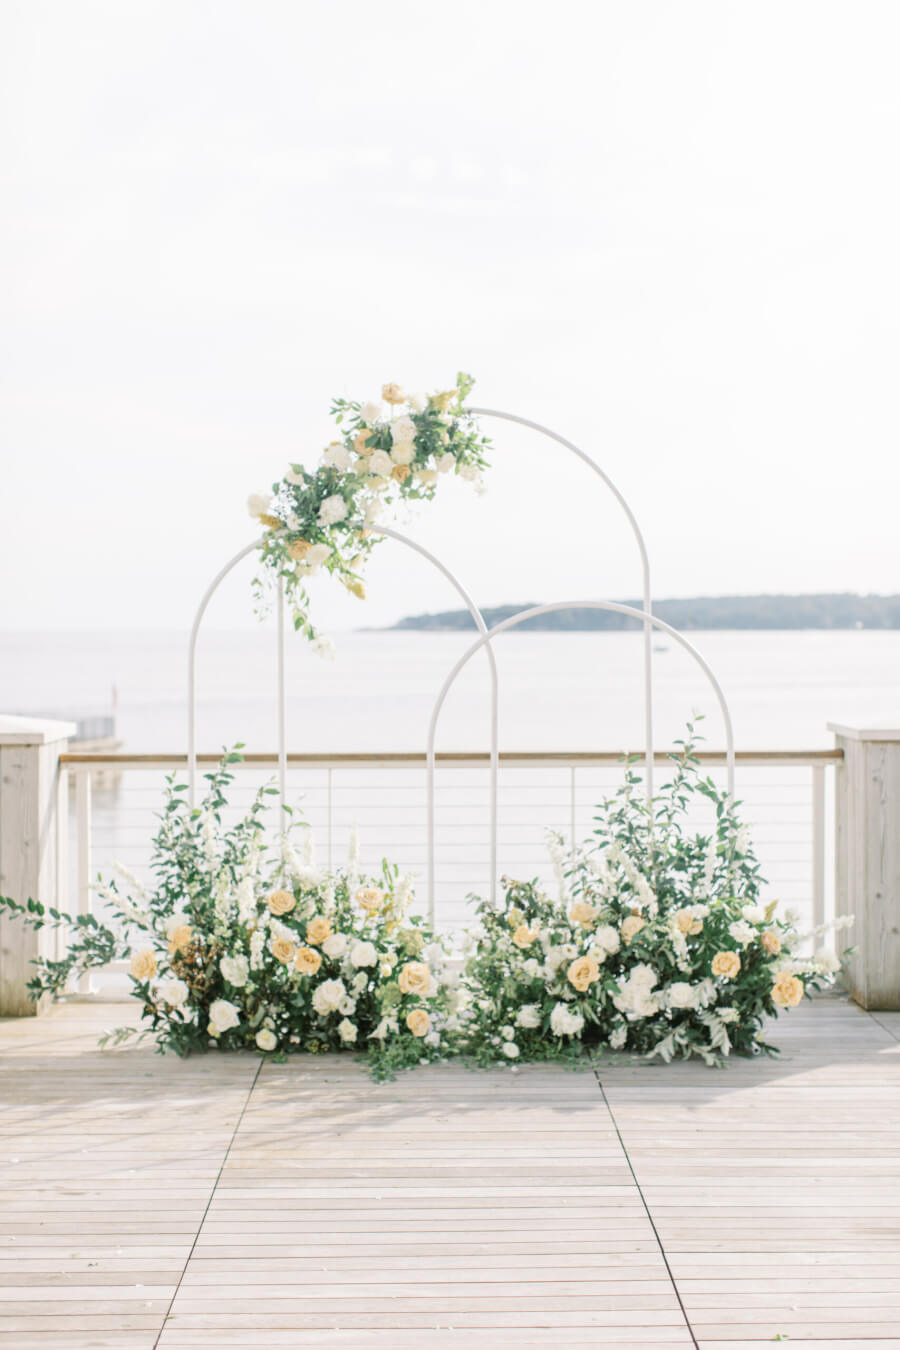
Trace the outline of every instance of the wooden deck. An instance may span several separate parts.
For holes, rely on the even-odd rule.
[[[600,1065],[598,1076],[537,1066],[483,1073],[439,1065],[375,1087],[359,1064],[335,1057],[262,1066],[255,1056],[212,1056],[181,1062],[144,1048],[99,1052],[97,1030],[122,1020],[122,1009],[72,1004],[45,1018],[0,1023],[3,1104],[0,1113],[0,1346],[182,1350],[199,1347],[403,1347],[623,1346],[758,1350],[779,1338],[815,1350],[900,1350],[900,1014],[871,1016],[835,997],[802,1008],[779,1022],[780,1061],[738,1061],[719,1073],[697,1066]]]

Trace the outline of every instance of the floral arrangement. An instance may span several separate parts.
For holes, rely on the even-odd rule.
[[[249,812],[229,829],[222,826],[222,812],[236,754],[229,754],[211,775],[203,806],[191,812],[178,785],[170,778],[153,856],[154,890],[148,891],[129,873],[97,888],[118,919],[108,924],[93,916],[71,917],[36,904],[1,903],[38,927],[52,921],[72,924],[69,952],[62,961],[40,961],[30,987],[35,996],[63,991],[69,979],[116,959],[129,959],[133,992],[141,1001],[146,1029],[160,1047],[184,1055],[196,1050],[255,1048],[267,1054],[352,1048],[367,1051],[374,1076],[387,1077],[399,1068],[444,1056],[454,1025],[454,992],[447,976],[445,948],[421,918],[408,916],[411,882],[385,863],[378,878],[360,875],[354,845],[347,868],[330,875],[315,868],[307,829],[304,856],[297,854],[289,831],[281,837],[273,859],[264,838],[265,788],[258,793]],[[119,1042],[136,1032],[128,1026],[105,1038]]]
[[[461,372],[453,389],[427,395],[406,394],[395,382],[383,385],[381,400],[362,403],[337,398],[330,411],[340,429],[339,436],[326,447],[314,473],[295,463],[268,494],[253,494],[248,500],[249,513],[267,529],[260,550],[265,577],[282,580],[296,629],[328,651],[327,639],[320,639],[311,621],[307,581],[323,570],[337,576],[351,594],[365,598],[362,569],[378,538],[370,529],[386,508],[400,500],[432,499],[442,475],[453,473],[480,486],[490,444],[466,412],[463,404],[475,381]],[[256,582],[258,601],[264,600],[262,580]]]
[[[560,899],[550,899],[535,882],[504,881],[505,897],[496,908],[484,901],[476,902],[481,924],[462,982],[467,999],[466,1048],[478,1061],[577,1058],[588,1048],[622,1050],[663,1058],[699,1056],[710,1065],[720,1064],[732,1050],[742,1053],[774,1052],[760,1037],[765,1017],[795,1006],[839,968],[835,956],[822,949],[810,960],[796,955],[801,943],[825,931],[802,937],[787,919],[775,917],[775,904],[759,904],[760,878],[747,827],[740,824],[734,804],[700,773],[690,726],[670,782],[649,806],[635,790],[640,781],[629,769],[620,792],[599,807],[593,838],[566,863],[560,836],[550,838],[560,884]],[[715,829],[708,835],[689,833],[684,820],[697,793],[709,799],[715,810]]]

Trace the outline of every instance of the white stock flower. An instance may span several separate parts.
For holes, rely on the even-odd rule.
[[[314,639],[313,644],[313,648],[316,653],[325,659],[333,660],[335,656],[335,645],[333,640],[329,636],[321,635]]]
[[[369,1039],[374,1039],[384,1041],[388,1035],[393,1035],[398,1033],[399,1029],[399,1023],[396,1018],[385,1016],[380,1021],[374,1032],[371,1034]]]
[[[815,953],[814,960],[814,965],[817,973],[824,975],[830,975],[835,973],[841,968],[841,962],[833,951],[829,949],[822,948]]]
[[[546,963],[548,968],[552,971],[556,971],[561,965],[573,958],[569,955],[570,947],[567,943],[566,945],[552,946],[547,953]]]
[[[552,1033],[558,1037],[579,1035],[584,1028],[584,1018],[578,1012],[573,1012],[563,1003],[557,1003],[552,1011],[550,1022]]]
[[[314,1010],[322,1017],[338,1010],[342,1002],[347,996],[346,988],[340,979],[325,980],[315,989],[312,1000]]]
[[[383,406],[382,402],[371,401],[363,403],[359,410],[359,416],[362,421],[368,425],[372,425],[380,420],[383,414]]]
[[[239,1025],[240,1019],[238,1009],[230,1001],[219,999],[211,1004],[209,1010],[209,1031],[213,1036],[217,1036]]]
[[[387,477],[391,474],[393,466],[393,462],[389,454],[382,450],[377,450],[367,459],[367,467],[370,475],[380,477]]]
[[[610,1048],[617,1050],[623,1048],[626,1044],[628,1032],[627,1031],[627,1026],[623,1025],[616,1028],[611,1034],[609,1040]]]
[[[247,957],[242,954],[234,956],[224,956],[220,961],[220,970],[224,978],[235,988],[243,987],[247,982],[249,971],[249,965]]]
[[[365,971],[359,971],[352,981],[351,986],[351,991],[357,995],[364,991],[368,983],[368,976]]]
[[[460,475],[464,480],[473,482],[478,480],[480,476],[478,467],[474,465],[468,464],[462,466],[460,470]]]
[[[256,1035],[255,1039],[257,1047],[265,1052],[270,1052],[276,1050],[278,1042],[273,1030],[263,1027]]]
[[[322,455],[321,462],[324,467],[331,467],[343,472],[350,468],[353,459],[350,452],[342,442],[336,441],[328,445]]]
[[[326,526],[335,524],[345,519],[348,513],[347,505],[342,496],[338,494],[332,494],[324,499],[320,506],[317,518],[319,523]]]
[[[347,1044],[351,1044],[356,1042],[358,1034],[357,1028],[346,1016],[338,1025],[338,1033],[341,1041]]]
[[[378,960],[377,948],[369,941],[357,941],[351,948],[349,954],[350,963],[357,968],[374,966]]]
[[[260,516],[269,514],[272,502],[272,498],[271,494],[264,494],[254,493],[248,497],[247,502],[248,514],[253,518],[259,518]]]
[[[264,951],[266,940],[266,931],[265,927],[259,927],[251,934],[250,941],[250,966],[251,970],[256,970],[262,968],[264,964]]]
[[[528,958],[523,962],[522,971],[529,979],[536,979],[540,977],[543,968],[541,963],[535,958]]]
[[[612,997],[614,1006],[630,1020],[655,1015],[659,1010],[659,1001],[652,991],[657,982],[656,972],[645,964],[638,964],[632,968],[627,978],[621,982],[620,992]]]
[[[158,997],[170,1007],[177,1008],[182,1007],[189,997],[189,988],[185,982],[172,976],[160,981],[158,992]]]
[[[326,956],[332,959],[340,959],[346,951],[347,947],[347,937],[342,933],[332,933],[322,944],[322,949]]]
[[[767,915],[763,906],[751,904],[745,904],[742,908],[742,915],[745,920],[752,923],[764,923]]]
[[[528,1029],[535,1029],[539,1027],[541,1023],[541,1016],[539,1008],[533,1004],[527,1004],[519,1008],[516,1015],[516,1025],[521,1028]]]
[[[245,924],[256,915],[256,900],[252,877],[246,877],[239,883],[236,894],[238,918],[241,923]]]

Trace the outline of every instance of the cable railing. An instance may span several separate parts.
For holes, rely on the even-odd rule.
[[[415,877],[416,907],[424,911],[427,867],[426,754],[412,752],[288,754],[286,789],[296,817],[311,829],[318,863],[331,870],[346,859],[351,830],[359,835],[362,869],[378,871],[384,856]],[[826,921],[833,911],[834,833],[832,825],[835,778],[843,757],[840,750],[779,749],[736,752],[738,792],[766,881],[766,892],[810,927]],[[59,813],[65,835],[59,873],[72,911],[103,912],[95,881],[120,862],[144,881],[150,881],[150,846],[167,774],[186,770],[187,757],[178,753],[132,754],[72,753],[60,755],[60,798],[69,808]],[[505,875],[556,884],[544,841],[547,828],[560,832],[570,846],[590,836],[596,804],[622,783],[623,753],[612,751],[526,751],[501,752],[498,833],[499,870]],[[489,754],[456,750],[436,755],[436,921],[445,929],[460,931],[470,920],[469,894],[489,895],[491,863]],[[243,811],[260,785],[276,776],[277,755],[249,753],[237,764],[226,819]],[[703,771],[725,786],[725,751],[698,752]],[[709,822],[703,802],[688,823],[702,830]],[[664,782],[670,752],[654,754],[660,780]],[[199,755],[200,775],[218,762],[219,755]]]

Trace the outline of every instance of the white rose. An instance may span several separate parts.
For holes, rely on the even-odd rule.
[[[329,557],[333,550],[331,546],[323,543],[319,543],[311,546],[305,556],[304,561],[313,566],[318,566],[322,563]]]
[[[220,962],[220,970],[224,978],[233,986],[237,988],[243,987],[247,982],[249,971],[249,963],[247,957],[243,955],[223,957]]]
[[[322,944],[322,949],[326,956],[332,959],[340,959],[345,953],[347,946],[347,939],[345,935],[341,933],[332,933]]]
[[[356,1042],[358,1033],[356,1026],[345,1017],[338,1025],[338,1033],[342,1042],[349,1044]]]
[[[365,990],[368,983],[368,976],[365,971],[360,971],[354,978],[351,984],[351,989],[354,994],[358,994]]]
[[[394,464],[401,465],[409,465],[415,457],[415,445],[411,442],[401,442],[403,443],[393,445],[390,453],[390,457]]]
[[[370,476],[387,477],[391,474],[393,463],[390,456],[384,450],[376,450],[367,460]]]
[[[621,1026],[615,1029],[610,1036],[609,1040],[609,1044],[612,1049],[619,1049],[623,1048],[627,1040],[627,1027]]]
[[[339,494],[334,494],[325,498],[321,503],[317,518],[320,524],[331,525],[339,522],[346,518],[348,511],[347,504]]]
[[[446,474],[452,470],[457,462],[452,452],[447,452],[437,459],[436,463],[437,471],[442,474]]]
[[[416,426],[409,416],[402,416],[392,421],[390,425],[393,446],[414,441],[416,434]]]
[[[363,941],[358,941],[350,948],[349,959],[352,965],[356,968],[374,966],[378,960],[378,954],[376,948],[371,942]]]
[[[257,518],[263,515],[269,514],[272,501],[272,494],[260,494],[256,493],[250,495],[247,500],[248,513],[253,518]]]
[[[393,967],[389,961],[381,961],[379,968],[379,972],[382,977],[389,977],[392,973]]]
[[[189,998],[189,988],[185,982],[172,976],[163,980],[159,986],[159,998],[169,1006],[174,1008],[181,1007]]]
[[[362,421],[368,425],[372,425],[380,420],[383,414],[383,404],[379,402],[370,401],[363,404],[359,410],[359,416]]]
[[[764,923],[766,916],[765,909],[760,905],[747,904],[742,907],[742,915],[745,920],[752,923]]]
[[[675,982],[668,989],[668,1003],[671,1008],[688,1009],[695,1006],[695,991],[689,982]]]
[[[312,1001],[314,1010],[321,1016],[326,1016],[338,1009],[342,1001],[347,995],[345,987],[342,981],[337,979],[323,981],[314,992]]]
[[[221,999],[213,1002],[209,1010],[209,1031],[213,1036],[217,1036],[237,1026],[240,1020],[238,1010],[232,1003],[226,1000]]]
[[[357,1000],[345,992],[338,1004],[337,1010],[345,1017],[352,1016],[356,1010],[357,1004]]]
[[[517,1012],[515,1021],[518,1027],[528,1029],[535,1029],[539,1027],[541,1023],[541,1017],[539,1009],[536,1005],[523,1005]]]
[[[519,1057],[519,1047],[510,1041],[506,1041],[502,1048],[503,1054],[510,1059],[514,1059]]]
[[[757,936],[756,930],[747,921],[741,920],[729,924],[729,932],[733,939],[745,947],[755,940]]]
[[[535,958],[530,958],[523,962],[522,971],[528,978],[533,979],[539,978],[542,971],[542,964]]]
[[[426,396],[420,392],[407,395],[407,402],[414,412],[421,413],[425,409],[427,402]]]
[[[273,1032],[267,1028],[262,1028],[257,1034],[255,1038],[256,1044],[259,1049],[265,1052],[270,1052],[276,1049],[278,1043],[277,1038]]]
[[[349,450],[340,442],[332,442],[326,448],[322,455],[321,462],[324,467],[332,467],[341,471],[345,471],[349,469],[353,461]]]
[[[509,1025],[506,1025],[501,1028],[501,1036],[506,1040],[513,1040],[515,1036],[515,1031],[513,1026]]]
[[[841,963],[834,952],[824,948],[817,951],[814,958],[814,966],[817,973],[824,975],[829,975],[834,974],[841,968]]]
[[[460,476],[467,481],[476,481],[480,476],[478,467],[474,465],[463,465],[460,470]]]

